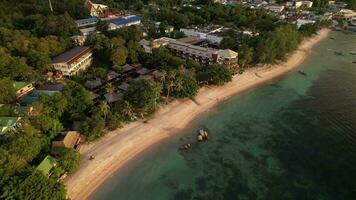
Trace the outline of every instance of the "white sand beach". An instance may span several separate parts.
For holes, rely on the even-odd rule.
[[[165,138],[171,135],[180,133],[193,120],[198,116],[226,99],[236,95],[241,92],[254,87],[258,85],[272,80],[297,68],[307,57],[310,53],[312,47],[327,36],[330,31],[329,29],[322,29],[318,34],[302,42],[298,49],[289,56],[287,61],[285,62],[270,66],[256,67],[249,69],[241,75],[234,76],[232,82],[220,87],[213,86],[209,87],[204,87],[200,89],[195,102],[189,99],[183,100],[175,100],[167,105],[161,107],[147,123],[141,122],[135,122],[127,124],[122,128],[111,132],[99,140],[87,145],[83,145],[80,150],[82,157],[82,161],[78,170],[65,179],[65,184],[67,188],[69,197],[74,200],[79,200],[86,199],[109,177],[122,166],[141,152]],[[89,159],[90,155],[95,155],[95,159],[90,161]]]

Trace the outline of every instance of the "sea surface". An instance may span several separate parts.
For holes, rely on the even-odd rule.
[[[329,37],[314,47],[312,53],[298,69],[278,79],[237,96],[204,114],[204,116],[194,121],[184,134],[174,136],[151,148],[127,164],[103,184],[90,198],[94,200],[210,200],[266,200],[356,200],[356,63],[356,55],[351,55],[349,51],[356,51],[356,34],[347,34],[339,32],[332,32]],[[209,141],[196,143],[196,135],[199,128],[209,129]],[[187,151],[178,149],[185,143],[192,143],[192,149]],[[334,55],[335,50],[342,51],[345,55]],[[301,69],[305,72],[306,76],[297,72]]]

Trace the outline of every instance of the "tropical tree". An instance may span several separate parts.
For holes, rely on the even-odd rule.
[[[206,82],[210,84],[218,85],[222,85],[232,80],[232,75],[230,71],[223,65],[209,65],[201,71],[197,73],[197,80],[201,82]]]
[[[0,103],[9,103],[15,100],[15,90],[13,86],[13,81],[12,81],[8,79],[0,79]]]
[[[175,81],[177,74],[177,70],[169,70],[164,80],[164,85],[167,91],[166,92],[166,102],[168,102],[171,90],[175,87]]]
[[[145,114],[148,111],[152,111],[156,106],[157,101],[159,100],[161,89],[156,83],[150,80],[142,79],[132,81],[128,89],[124,94],[124,100],[128,101],[134,108],[137,112],[141,114]]]
[[[107,115],[110,110],[110,108],[106,101],[101,101],[99,107],[100,111],[104,117],[104,120],[106,120]]]

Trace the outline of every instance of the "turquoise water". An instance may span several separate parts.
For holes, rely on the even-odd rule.
[[[304,76],[295,71],[278,80],[272,81],[262,86],[231,99],[214,109],[206,113],[204,117],[193,122],[184,135],[176,135],[153,147],[122,168],[119,173],[113,175],[91,198],[95,200],[118,199],[126,200],[207,199],[217,200],[222,199],[255,199],[340,200],[356,200],[356,64],[351,63],[356,60],[356,56],[347,53],[356,49],[356,35],[344,34],[340,32],[332,32],[330,36],[336,38],[323,40],[314,48],[311,56],[300,66],[308,75]],[[207,128],[210,133],[209,141],[202,143],[194,143],[197,128]],[[180,146],[189,142],[193,144],[192,150],[187,151],[178,150]],[[345,56],[334,55],[334,50],[343,50]]]

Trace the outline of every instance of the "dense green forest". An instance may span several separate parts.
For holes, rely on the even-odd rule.
[[[145,54],[138,43],[143,37],[141,31],[131,27],[110,31],[106,30],[107,24],[99,22],[97,26],[101,33],[88,37],[86,43],[94,49],[94,64],[85,73],[65,80],[64,90],[51,96],[41,95],[33,105],[34,113],[22,120],[22,126],[14,133],[6,136],[0,136],[0,199],[66,199],[65,187],[58,179],[63,173],[74,171],[80,162],[80,154],[74,150],[63,150],[57,158],[58,164],[50,177],[46,177],[35,168],[50,153],[51,143],[59,132],[70,129],[74,121],[81,121],[80,131],[90,141],[97,139],[107,131],[115,129],[130,121],[150,116],[160,104],[167,103],[170,98],[194,98],[198,91],[199,85],[207,84],[222,85],[232,80],[232,72],[222,65],[203,66],[194,61],[186,61],[174,56],[165,48],[155,48],[152,55]],[[222,25],[231,29],[226,34],[219,48],[236,50],[239,54],[240,72],[256,63],[273,63],[279,60],[284,60],[289,53],[296,49],[302,39],[315,33],[328,23],[319,22],[314,25],[304,25],[298,31],[295,25],[282,21],[262,10],[252,10],[241,5],[229,6],[215,4],[208,0],[200,0],[194,3],[201,9],[192,7],[182,8],[184,0],[156,0],[152,1],[128,0],[99,0],[94,2],[107,4],[114,13],[128,8],[140,16],[148,31],[148,39],[154,39],[163,36],[171,36],[162,31],[168,25],[174,26],[175,30],[192,25],[206,25],[213,24]],[[2,9],[0,13],[0,104],[13,104],[16,100],[13,81],[24,81],[38,83],[46,83],[46,73],[51,70],[51,59],[74,46],[69,37],[80,33],[73,20],[90,17],[83,0],[70,0],[52,1],[53,11],[51,11],[47,0],[1,0],[0,5]],[[141,79],[132,81],[122,100],[110,105],[104,100],[94,103],[84,85],[85,81],[105,77],[106,73],[111,70],[120,73],[123,65],[141,63],[145,68],[160,70],[162,77],[159,81]],[[16,116],[12,111],[0,108],[0,116]],[[241,33],[244,29],[260,34],[257,36],[247,36]],[[109,83],[105,88],[108,94],[114,93],[115,87]],[[155,21],[161,21],[159,29],[153,25]],[[349,0],[351,6],[355,7],[355,0]],[[182,35],[178,31],[174,31],[175,36]]]

